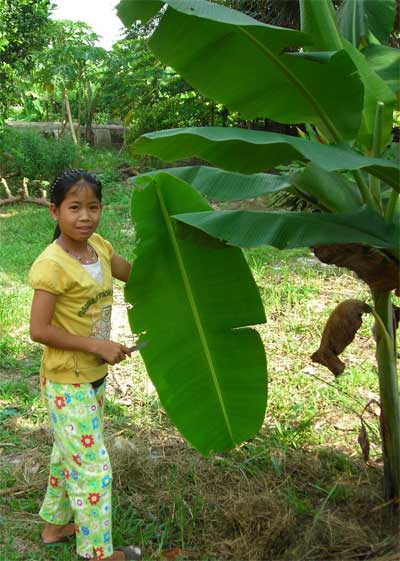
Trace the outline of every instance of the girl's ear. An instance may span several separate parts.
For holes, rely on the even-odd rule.
[[[50,213],[53,219],[56,220],[58,219],[57,207],[56,206],[54,203],[50,203],[49,210]]]

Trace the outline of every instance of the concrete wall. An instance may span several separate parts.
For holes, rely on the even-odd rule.
[[[116,146],[121,146],[123,142],[123,134],[128,128],[121,125],[102,125],[94,124],[92,128],[94,136],[94,146],[105,148]],[[51,136],[58,138],[62,129],[62,122],[36,122],[14,121],[9,120],[5,122],[7,125],[15,128],[37,130],[47,136]],[[81,126],[81,137],[85,137],[86,130],[84,126]],[[69,134],[69,126],[67,125],[64,130],[64,134]],[[77,124],[75,123],[75,130],[77,130]]]

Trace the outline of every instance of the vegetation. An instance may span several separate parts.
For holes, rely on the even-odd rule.
[[[149,133],[136,143],[138,151],[170,160],[198,156],[221,168],[206,174],[207,189],[217,198],[220,190],[225,192],[232,179],[232,173],[253,174],[294,159],[308,162],[303,172],[284,178],[282,189],[295,188],[300,197],[312,202],[318,212],[276,213],[215,212],[175,213],[177,219],[210,235],[241,247],[255,247],[267,244],[280,248],[313,246],[318,257],[325,262],[346,266],[357,273],[370,287],[373,305],[369,306],[376,320],[383,452],[385,463],[386,497],[398,511],[400,496],[400,406],[396,364],[395,325],[393,318],[392,291],[399,293],[399,234],[400,218],[398,168],[395,162],[381,156],[391,136],[393,111],[399,86],[391,71],[382,78],[368,66],[368,56],[361,49],[388,39],[394,23],[395,3],[387,1],[378,21],[367,15],[367,2],[363,14],[355,14],[344,1],[339,16],[342,31],[358,29],[348,40],[340,32],[331,0],[316,2],[306,0],[300,1],[302,32],[264,25],[249,17],[221,6],[211,6],[206,0],[192,3],[168,0],[168,6],[150,40],[151,48],[165,64],[170,64],[203,93],[250,118],[262,115],[284,123],[307,123],[315,128],[316,136],[301,139],[282,135],[229,128],[196,128]],[[155,16],[164,2],[150,3],[122,0],[119,5],[119,14],[126,25]],[[276,177],[258,174],[256,183],[251,175],[236,176],[237,198],[253,197],[252,188],[263,183],[265,193],[276,191]],[[346,345],[339,344],[340,332],[349,329],[350,317],[336,317],[337,333],[331,334],[330,346],[319,360],[338,375],[331,363]],[[164,178],[163,174],[147,178],[157,192]],[[183,179],[194,175],[191,168],[171,172]],[[187,32],[177,40],[171,31],[179,27]],[[386,56],[386,47],[375,44],[382,56]],[[151,352],[145,349],[144,356],[151,360]],[[225,47],[219,50],[214,49],[217,42]],[[241,419],[251,418],[251,410]]]
[[[116,544],[140,541],[148,559],[161,559],[161,553],[178,546],[201,561],[231,559],[289,561],[305,559],[314,561],[376,559],[396,556],[397,528],[386,512],[381,498],[383,470],[379,432],[379,385],[375,362],[371,317],[367,317],[352,346],[345,351],[346,373],[336,380],[322,366],[309,364],[309,356],[315,349],[328,314],[344,297],[366,299],[366,286],[343,269],[319,263],[308,250],[296,249],[282,252],[272,247],[246,250],[245,254],[262,297],[267,322],[257,328],[267,352],[270,376],[268,413],[258,435],[232,452],[201,457],[181,437],[162,410],[139,354],[110,371],[106,418],[106,436],[114,471],[114,532]],[[22,204],[2,208],[0,216],[0,409],[0,561],[77,561],[73,542],[44,550],[40,544],[41,524],[37,517],[47,480],[51,441],[45,409],[41,402],[38,379],[41,348],[29,340],[28,322],[31,292],[26,280],[30,264],[51,239],[54,225],[45,208]],[[139,163],[115,152],[84,150],[79,164],[94,170],[103,179],[105,208],[99,230],[124,257],[131,258],[133,235],[128,206],[133,188],[117,172],[122,163],[139,167]],[[123,342],[131,342],[121,285],[117,282],[112,334]],[[357,439],[361,423],[360,414],[370,433],[370,460],[365,464]],[[239,203],[224,203],[224,209]]]
[[[27,72],[31,64],[33,53],[41,49],[46,45],[47,39],[48,20],[50,8],[50,0],[21,0],[17,2],[10,0],[0,0],[0,81],[1,85],[0,96],[0,124],[16,96],[16,84],[19,76]]]
[[[29,266],[52,237],[54,225],[46,209],[25,202],[47,203],[44,197],[48,182],[66,166],[81,166],[99,174],[104,186],[104,213],[99,231],[141,271],[124,295],[136,304],[137,315],[130,321],[134,333],[147,329],[150,317],[154,336],[143,352],[110,370],[106,411],[106,437],[114,471],[114,543],[141,542],[148,559],[196,558],[200,561],[233,560],[325,561],[394,560],[398,557],[398,521],[386,507],[397,507],[399,492],[399,419],[395,316],[399,305],[399,197],[395,147],[390,145],[393,113],[398,95],[398,33],[393,32],[395,1],[387,0],[376,13],[371,0],[343,1],[218,0],[211,12],[206,0],[121,1],[121,18],[131,26],[109,52],[96,47],[96,34],[84,23],[49,21],[50,5],[46,0],[0,1],[0,435],[0,561],[68,561],[75,559],[74,542],[45,550],[41,546],[38,513],[47,479],[51,439],[38,386],[40,347],[29,340],[28,325],[31,290],[26,283]],[[202,332],[218,347],[216,324],[228,337],[250,335],[254,338],[214,354],[234,368],[245,356],[248,378],[257,382],[231,392],[239,415],[228,405],[226,418],[235,430],[218,445],[208,437],[210,419],[193,422],[193,388],[213,423],[212,382],[205,390],[195,387],[196,361],[202,351],[197,335],[182,345],[192,327],[180,312],[188,305],[187,293],[175,290],[182,278],[177,247],[191,263],[193,276],[185,280],[199,304]],[[334,325],[346,340],[348,324],[334,310],[343,299],[373,311],[352,319],[360,330],[340,358],[331,350],[319,360],[333,369],[347,366],[343,375],[333,377],[323,365],[311,363],[325,325]],[[125,124],[123,143],[119,151],[92,149],[94,124]],[[114,338],[132,343],[122,285],[115,282]],[[4,126],[4,121],[62,121],[60,140]],[[184,354],[187,347],[190,367],[180,369],[174,391],[160,383],[162,368]],[[265,416],[265,366],[262,346],[268,357],[268,408]],[[148,363],[153,348],[163,348],[163,362]],[[199,456],[176,430],[171,421],[208,458]],[[163,347],[157,328],[161,323],[170,327]],[[207,290],[213,269],[224,274]],[[238,301],[232,299],[238,288],[248,297]],[[193,166],[192,156],[213,164]],[[229,393],[232,380],[223,380],[222,391]],[[213,371],[220,381],[224,368]],[[246,260],[256,283],[249,279]]]

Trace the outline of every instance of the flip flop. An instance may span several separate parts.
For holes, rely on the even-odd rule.
[[[126,560],[129,561],[133,560],[134,561],[139,561],[142,559],[142,555],[141,548],[137,546],[128,546],[126,547],[118,547],[114,549],[117,551],[122,551],[125,555]]]

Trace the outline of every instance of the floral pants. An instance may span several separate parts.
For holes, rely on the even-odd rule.
[[[103,438],[103,419],[105,383],[95,389],[89,384],[59,384],[48,379],[43,381],[46,405],[49,413],[54,442],[51,458],[49,482],[45,498],[40,511],[41,518],[50,523],[63,525],[68,523],[72,518],[77,526],[76,542],[78,555],[91,559],[96,552],[98,560],[113,554],[111,512],[111,490],[112,474],[108,455]]]

